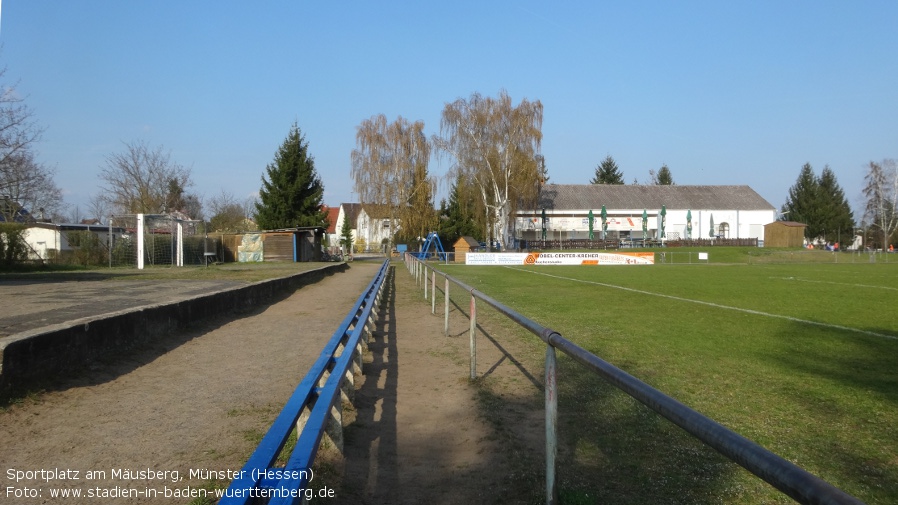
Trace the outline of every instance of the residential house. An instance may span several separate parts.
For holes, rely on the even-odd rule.
[[[325,234],[324,242],[323,246],[327,249],[329,253],[333,253],[339,250],[339,230],[341,229],[336,226],[339,219],[339,215],[341,211],[341,207],[329,207],[325,206],[324,209],[327,215],[326,219],[328,224]]]
[[[328,216],[329,225],[327,231],[327,239],[331,248],[338,249],[340,248],[341,233],[344,221],[348,220],[350,224],[351,235],[353,239],[354,246],[358,240],[357,227],[358,216],[361,210],[361,204],[355,203],[341,203],[339,207],[328,209]]]
[[[101,246],[104,251],[108,249],[110,240],[114,242],[120,239],[125,232],[124,228],[105,225],[83,224],[61,224],[38,222],[33,222],[28,224],[23,236],[30,249],[29,254],[29,259],[52,260],[60,258],[86,247],[88,243],[94,246]]]
[[[388,253],[390,250],[392,237],[399,228],[399,222],[395,221],[395,230],[391,229],[390,208],[382,205],[362,204],[356,222],[356,245],[364,245],[365,252],[375,252]]]

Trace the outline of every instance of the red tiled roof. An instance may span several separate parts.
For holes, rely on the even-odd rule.
[[[326,233],[331,234],[337,234],[336,226],[340,210],[340,207],[327,207],[327,215],[328,225]]]

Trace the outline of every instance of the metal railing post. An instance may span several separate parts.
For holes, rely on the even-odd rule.
[[[476,342],[475,338],[476,330],[476,299],[472,292],[470,304],[470,379],[476,379]]]
[[[424,299],[427,300],[428,298],[428,289],[427,268],[422,265],[422,277],[424,292]]]
[[[448,276],[445,279],[445,289],[444,293],[445,297],[444,320],[444,335],[447,336],[449,335],[449,304],[450,300],[449,295],[449,281]]]
[[[432,277],[431,294],[432,310],[432,314],[435,314],[436,284],[436,271],[432,269]]]
[[[558,396],[556,366],[557,362],[555,348],[549,343],[546,348],[545,369],[545,409],[546,423],[545,427],[546,443],[546,504],[553,505],[557,503],[558,497],[556,480],[557,440],[557,400]]]

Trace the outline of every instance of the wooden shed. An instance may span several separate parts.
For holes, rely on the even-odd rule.
[[[321,261],[321,245],[326,232],[326,227],[299,227],[289,229],[253,232],[242,234],[222,236],[223,254],[222,261],[285,261],[300,262]]]
[[[804,238],[806,225],[802,223],[790,221],[775,221],[764,226],[764,247],[771,247],[803,248],[804,244]]]
[[[475,250],[479,248],[479,242],[471,236],[464,236],[454,243],[453,247],[455,254],[455,261],[463,264],[466,260],[466,254],[472,250]]]

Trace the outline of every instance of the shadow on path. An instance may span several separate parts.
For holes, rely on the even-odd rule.
[[[397,389],[399,354],[396,343],[397,331],[394,272],[387,279],[382,303],[381,316],[377,321],[368,343],[368,351],[363,367],[364,371],[362,385],[355,393],[356,419],[344,430],[344,449],[345,466],[342,492],[337,497],[336,503],[395,503],[399,486],[397,455]]]

